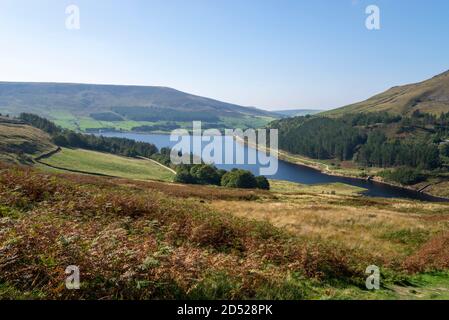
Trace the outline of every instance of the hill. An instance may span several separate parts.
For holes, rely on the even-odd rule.
[[[51,141],[50,135],[38,129],[28,125],[18,120],[15,120],[4,117],[0,117],[0,160],[2,161],[15,163],[28,164],[33,163],[33,158],[56,149],[56,146]]]
[[[67,128],[86,130],[93,129],[110,128],[130,130],[138,126],[140,130],[171,130],[194,120],[200,120],[207,123],[211,126],[221,127],[238,125],[243,127],[264,125],[279,115],[252,107],[245,107],[185,93],[171,88],[163,87],[78,84],[54,83],[24,83],[0,82],[0,113],[16,115],[22,112],[33,113],[46,117]]]
[[[340,108],[325,112],[322,114],[336,116],[350,113],[373,112],[386,112],[394,114],[406,115],[410,116],[415,110],[436,115],[449,112],[449,70],[428,80],[418,83],[394,87],[384,92],[372,97],[367,100]]]

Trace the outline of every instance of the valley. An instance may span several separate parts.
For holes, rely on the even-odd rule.
[[[28,113],[18,118],[0,116],[0,299],[394,299],[449,299],[449,233],[449,203],[400,195],[407,190],[376,186],[375,179],[398,185],[404,184],[387,180],[416,178],[415,173],[426,178],[406,187],[443,197],[447,196],[447,161],[444,147],[447,134],[446,115],[430,115],[416,110],[411,115],[382,113],[300,116],[272,121],[267,126],[280,129],[280,159],[284,160],[275,179],[267,180],[267,188],[211,183],[207,179],[221,173],[221,180],[227,173],[205,165],[189,168],[173,166],[167,157],[166,136],[150,136],[132,131],[134,124],[143,124],[135,120],[126,132],[108,131],[103,135],[86,135],[93,127],[82,128],[56,122]],[[64,267],[75,263],[82,271],[81,290],[63,290]],[[365,285],[367,266],[379,266],[381,277],[380,290],[368,290]],[[113,109],[115,113],[126,113],[129,118],[142,112],[142,107],[128,109]],[[241,167],[234,173],[250,179],[253,168]],[[101,125],[116,122],[111,114],[102,114]],[[198,180],[180,183],[180,172]],[[270,117],[259,114],[248,118]],[[147,125],[154,124],[149,114]]]

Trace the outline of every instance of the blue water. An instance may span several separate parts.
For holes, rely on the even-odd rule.
[[[363,188],[368,190],[364,194],[368,196],[390,198],[403,198],[416,199],[426,201],[441,201],[441,199],[406,189],[391,186],[371,181],[359,179],[340,177],[323,174],[319,171],[308,167],[292,164],[278,159],[278,169],[276,174],[266,177],[276,180],[284,180],[304,184],[343,183]],[[147,142],[156,145],[159,149],[165,147],[173,147],[177,142],[170,141],[169,135],[155,134],[148,134],[124,132],[103,132],[102,135],[106,137],[118,137],[132,139],[136,141]],[[244,164],[237,164],[227,165],[217,164],[217,168],[229,170],[233,168],[238,168],[248,170],[257,175],[259,174],[260,164],[248,164],[247,157]],[[237,151],[243,149],[246,155],[250,152],[258,152],[250,147],[235,143],[234,146],[234,158]],[[232,140],[232,137],[224,137],[225,141]],[[224,146],[227,144],[223,143],[223,147],[223,151],[229,151]],[[218,138],[214,141],[219,143]]]

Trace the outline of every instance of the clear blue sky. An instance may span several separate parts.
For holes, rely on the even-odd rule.
[[[449,69],[449,1],[441,0],[192,0],[0,0],[0,81],[39,81],[153,85],[165,86],[238,104],[258,106],[273,110],[283,108],[333,108],[361,100],[395,85],[419,81]],[[371,32],[365,28],[365,8],[371,4],[379,5],[381,15],[381,30]],[[81,29],[76,32],[65,29],[65,7],[70,4],[76,4],[80,7]]]

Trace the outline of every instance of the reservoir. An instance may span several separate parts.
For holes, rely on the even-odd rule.
[[[267,178],[277,180],[284,180],[304,184],[343,183],[363,188],[368,190],[362,194],[373,197],[396,198],[402,198],[415,199],[425,201],[444,201],[442,199],[407,189],[391,186],[377,182],[351,178],[327,175],[319,171],[308,167],[290,163],[278,159],[278,168],[277,173],[271,176],[267,176]],[[173,147],[177,142],[172,142],[169,135],[159,134],[150,134],[126,132],[104,132],[100,134],[106,137],[118,137],[131,139],[137,141],[151,143],[155,145],[160,149],[164,147]],[[246,160],[244,164],[221,164],[215,165],[219,168],[229,170],[233,168],[245,169],[250,171],[257,175],[259,174],[259,164],[248,164]],[[238,148],[242,148],[247,156],[249,151],[254,152],[259,152],[245,145],[234,143],[234,156]],[[223,143],[223,154],[226,152],[225,147],[225,143]],[[221,139],[234,139],[231,137],[221,137]]]

